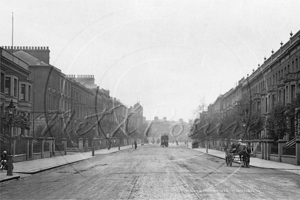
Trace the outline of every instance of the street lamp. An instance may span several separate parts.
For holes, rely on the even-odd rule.
[[[10,140],[9,144],[9,148],[7,162],[8,167],[7,172],[7,176],[12,176],[13,174],[12,154],[12,130],[13,120],[15,116],[16,112],[16,109],[14,105],[13,104],[12,99],[10,103],[6,108],[5,111],[5,115],[6,115],[8,119],[7,123],[9,132]]]

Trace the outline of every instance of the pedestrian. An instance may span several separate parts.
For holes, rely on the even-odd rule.
[[[5,169],[7,166],[7,161],[8,159],[6,150],[5,152],[4,150],[2,156],[1,154],[0,167],[1,169]]]
[[[137,143],[138,142],[134,141],[135,149],[137,149]]]

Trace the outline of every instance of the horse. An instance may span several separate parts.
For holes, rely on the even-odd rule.
[[[242,143],[240,143],[236,144],[234,143],[228,147],[228,152],[233,155],[239,155],[240,161],[242,161],[242,163],[244,167],[249,167],[251,153],[251,149],[249,145]]]

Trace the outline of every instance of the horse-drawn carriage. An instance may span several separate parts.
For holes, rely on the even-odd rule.
[[[232,162],[235,161],[239,161],[241,162],[243,167],[249,167],[251,152],[251,151],[250,147],[246,144],[240,143],[236,144],[232,143],[234,144],[228,146],[225,150],[225,158],[227,166],[232,166]]]

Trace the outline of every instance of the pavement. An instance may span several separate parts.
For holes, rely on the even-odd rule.
[[[91,151],[87,152],[83,152],[73,153],[75,152],[66,153],[70,155],[67,155],[57,156],[49,158],[39,159],[33,160],[14,163],[14,167],[13,174],[12,176],[7,176],[7,171],[5,170],[0,170],[0,182],[8,181],[14,179],[18,179],[21,177],[26,176],[51,169],[69,164],[77,162],[88,159],[93,157]],[[107,149],[95,150],[95,155],[106,154],[114,153],[119,151],[118,147],[114,147],[109,150]],[[133,148],[131,144],[126,146],[121,146],[119,150],[123,150]]]
[[[249,165],[253,167],[264,168],[271,169],[275,169],[288,171],[289,170],[293,170],[295,173],[300,174],[300,166],[290,164],[279,162],[267,160],[262,159],[254,157],[251,157],[250,159],[250,163]],[[225,152],[217,150],[209,149],[208,148],[208,153],[209,155],[224,159],[225,161]],[[206,154],[206,148],[199,147],[201,148],[193,148],[193,150],[201,152]],[[191,145],[189,145],[189,148],[191,148]]]

